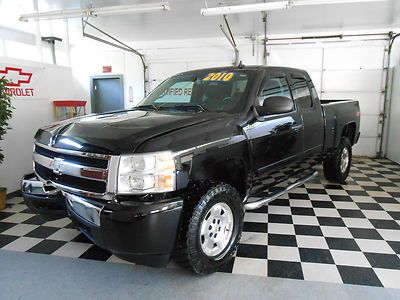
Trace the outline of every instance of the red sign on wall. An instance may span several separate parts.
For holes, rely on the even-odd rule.
[[[6,66],[4,69],[0,69],[0,76],[4,76],[11,82],[6,85],[6,93],[11,96],[24,97],[34,96],[34,89],[29,87],[30,81],[31,83],[32,73],[28,72],[24,72],[22,68],[10,67]]]
[[[112,71],[112,66],[103,66],[102,69],[103,69],[103,73],[111,73]]]

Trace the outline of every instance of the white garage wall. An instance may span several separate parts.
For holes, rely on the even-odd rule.
[[[28,99],[18,100],[12,100],[12,104],[15,108],[13,117],[10,123],[11,128],[5,136],[3,141],[0,141],[0,146],[4,152],[5,158],[4,162],[0,165],[0,186],[6,187],[10,193],[20,188],[20,180],[23,175],[32,172],[32,160],[33,136],[38,128],[54,121],[52,100],[59,99],[67,99],[73,97],[73,87],[72,72],[71,68],[7,58],[0,56],[0,63],[10,64],[20,66],[40,67],[42,70],[42,79],[47,85],[40,87],[46,90],[36,91],[36,94],[41,95],[41,98],[33,97]]]
[[[40,37],[49,36],[54,36],[62,39],[62,41],[56,41],[55,46],[57,65],[69,66],[69,46],[68,23],[66,20],[49,20],[37,22],[23,22],[19,21],[20,14],[34,12],[34,6],[33,1],[23,0],[4,1],[0,0],[0,56],[4,56],[19,59],[48,63],[52,63],[52,56],[49,43],[41,41]],[[43,1],[40,1],[42,6],[44,5]]]
[[[322,91],[322,77],[323,61],[324,51],[323,47],[316,45],[310,45],[306,46],[302,45],[273,45],[268,47],[268,65],[273,66],[282,66],[303,69],[307,70],[310,75],[317,90],[320,96]]]
[[[108,46],[103,46],[101,43],[85,40],[77,46],[71,47],[71,66],[73,71],[74,81],[74,98],[88,101],[87,111],[91,113],[90,92],[90,76],[104,75],[123,74],[125,106],[127,108],[132,107],[142,99],[144,94],[143,79],[143,68],[139,57],[131,53],[113,48]],[[103,74],[102,69],[103,66],[112,66],[112,72]],[[129,91],[131,86],[133,93],[133,101],[130,102]]]

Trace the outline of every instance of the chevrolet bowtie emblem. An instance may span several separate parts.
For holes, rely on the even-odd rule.
[[[55,158],[53,162],[52,169],[54,174],[58,175],[62,175],[62,171],[63,159],[57,158]]]
[[[23,84],[29,84],[31,80],[32,74],[33,73],[26,72],[22,72],[24,71],[20,68],[11,67],[6,67],[4,70],[0,70],[0,75],[2,74],[6,75],[10,82],[6,84],[6,86],[11,87],[20,87],[22,83]]]

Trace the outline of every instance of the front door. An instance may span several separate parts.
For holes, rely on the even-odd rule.
[[[303,153],[303,128],[301,116],[296,107],[292,112],[268,116],[261,120],[257,119],[250,123],[244,130],[249,140],[253,164],[253,168],[255,176],[254,190],[266,188],[292,176],[295,169],[295,165],[300,161]],[[262,84],[262,87],[259,92],[257,105],[263,105],[264,101],[268,101],[268,98],[274,96],[283,96],[292,99],[292,97],[286,75],[281,72],[276,74],[267,74]]]

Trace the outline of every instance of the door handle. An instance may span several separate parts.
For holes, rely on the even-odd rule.
[[[296,132],[300,131],[300,130],[302,126],[303,125],[296,124],[292,126],[291,125],[291,129]]]

